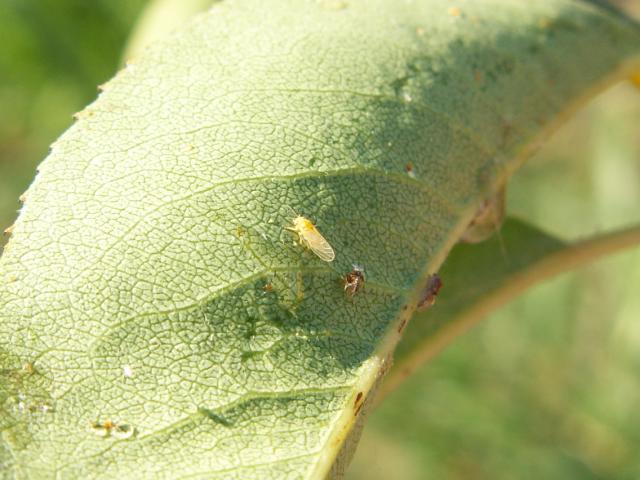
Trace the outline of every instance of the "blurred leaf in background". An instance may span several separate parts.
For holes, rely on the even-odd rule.
[[[97,85],[111,78],[117,69],[125,42],[140,10],[144,6],[145,0],[2,0],[0,4],[0,104],[0,224],[4,229],[12,223],[19,207],[18,198],[32,180],[36,167],[46,155],[50,144],[72,123],[71,115],[91,102],[97,95]]]

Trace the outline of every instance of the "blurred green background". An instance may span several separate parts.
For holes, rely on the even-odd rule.
[[[20,206],[18,198],[32,180],[36,167],[47,154],[49,145],[72,123],[72,114],[80,110],[96,97],[98,84],[105,82],[116,72],[127,37],[145,1],[139,0],[0,0],[0,226],[4,229],[12,223]]]
[[[640,403],[640,253],[638,249],[607,259],[539,286],[493,315],[416,374],[372,414],[347,478],[352,479],[640,479],[640,417],[636,409]],[[48,145],[72,124],[72,115],[96,97],[96,86],[110,78],[117,70],[126,40],[145,1],[135,0],[1,0],[0,11],[0,227],[10,226],[20,205],[18,198],[31,181],[38,163],[47,155]],[[629,85],[621,85],[599,97],[560,131],[511,181],[508,211],[562,238],[576,239],[640,221],[640,92]],[[640,10],[639,3],[626,2],[629,7]]]

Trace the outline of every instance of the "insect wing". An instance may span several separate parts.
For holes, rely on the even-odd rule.
[[[304,230],[304,239],[311,250],[323,261],[330,262],[335,259],[335,253],[332,247],[322,235],[318,231],[315,227]]]

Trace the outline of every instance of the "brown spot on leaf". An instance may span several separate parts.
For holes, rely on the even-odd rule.
[[[427,283],[422,293],[419,301],[417,305],[417,310],[424,310],[432,306],[435,302],[437,296],[443,284],[438,274],[434,273],[435,274],[430,275],[427,281]]]
[[[405,317],[401,322],[398,328],[398,333],[402,333],[407,323],[407,319]]]
[[[413,163],[409,162],[405,165],[405,171],[411,178],[415,177],[415,169]]]

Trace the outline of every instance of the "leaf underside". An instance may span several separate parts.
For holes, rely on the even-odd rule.
[[[436,355],[454,339],[466,331],[485,316],[526,290],[559,274],[594,261],[606,255],[636,246],[640,243],[640,227],[634,227],[597,236],[584,241],[569,244],[515,218],[510,218],[505,222],[498,235],[479,245],[458,244],[452,251],[440,272],[447,281],[446,286],[438,296],[437,307],[419,313],[413,318],[395,352],[394,367],[387,376],[376,401],[380,401],[424,363]]]
[[[427,274],[438,268],[482,199],[506,180],[528,149],[578,101],[614,78],[629,74],[640,49],[638,27],[590,4],[566,0],[463,2],[454,10],[448,0],[417,2],[390,0],[337,2],[240,0],[220,3],[175,34],[147,50],[105,86],[98,100],[78,115],[77,123],[55,142],[31,188],[0,263],[1,463],[5,477],[294,478],[325,476],[399,338],[398,326],[410,317]],[[286,229],[296,213],[310,218],[335,249],[336,261],[326,264],[296,244]],[[340,281],[355,263],[366,269],[366,289],[350,300]],[[131,436],[104,434],[107,421],[134,429]]]

